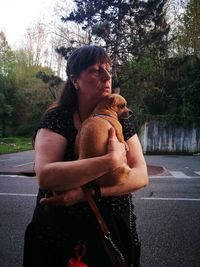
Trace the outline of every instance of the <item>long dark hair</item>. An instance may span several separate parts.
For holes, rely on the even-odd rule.
[[[50,106],[45,112],[46,113],[58,107],[64,108],[66,109],[71,113],[72,113],[77,110],[78,101],[77,100],[77,95],[76,90],[70,78],[71,74],[77,77],[81,74],[82,71],[93,65],[97,63],[103,64],[108,62],[111,66],[111,60],[109,56],[105,50],[100,46],[92,45],[87,45],[74,50],[70,56],[67,61],[66,73],[67,75],[67,80],[58,100],[51,105]],[[36,132],[35,132],[32,139],[33,141],[33,146],[34,148],[35,135],[36,137]]]
[[[62,92],[57,102],[57,106],[64,107],[70,111],[70,112],[74,112],[77,108],[77,95],[76,90],[70,78],[71,74],[77,77],[81,74],[82,71],[93,65],[97,63],[104,64],[102,63],[107,63],[111,64],[111,60],[109,56],[105,50],[100,46],[92,45],[87,45],[74,50],[70,56],[67,61],[67,69],[66,67],[67,80]]]

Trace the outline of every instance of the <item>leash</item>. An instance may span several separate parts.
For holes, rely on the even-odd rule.
[[[86,186],[88,185],[81,186],[87,201],[89,205],[97,220],[101,233],[102,240],[104,244],[104,246],[110,259],[112,263],[112,267],[127,267],[125,260],[123,256],[123,255],[118,248],[111,239],[110,232],[93,198],[92,195],[91,189]]]

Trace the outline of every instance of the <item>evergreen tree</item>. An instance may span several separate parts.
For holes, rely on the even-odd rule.
[[[179,52],[183,55],[194,55],[199,56],[200,54],[200,1],[198,0],[190,0],[186,6],[186,9],[180,19],[180,25],[178,29],[178,34],[177,41]]]
[[[81,24],[83,29],[88,30],[90,34],[89,43],[96,43],[104,45],[111,56],[113,63],[113,75],[116,87],[120,85],[119,74],[119,67],[122,61],[126,61],[134,58],[137,60],[148,51],[149,52],[155,51],[155,48],[160,51],[158,55],[165,53],[166,49],[165,40],[166,42],[166,37],[169,31],[169,27],[166,22],[165,17],[166,5],[169,0],[134,0],[130,1],[122,0],[83,0],[85,1],[75,0],[76,8],[66,17],[61,18],[64,22],[71,21]]]

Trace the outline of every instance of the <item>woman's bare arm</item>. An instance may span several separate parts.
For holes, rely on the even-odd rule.
[[[67,190],[79,187],[87,183],[120,166],[125,159],[125,150],[122,144],[119,144],[114,150],[110,149],[110,152],[104,156],[86,159],[71,161],[63,161],[64,156],[67,148],[67,142],[66,138],[50,130],[46,129],[40,129],[36,136],[35,147],[35,171],[38,178],[39,187],[43,189],[48,189],[54,191],[60,191]],[[116,138],[113,130],[111,130],[109,139],[111,143],[113,138]]]
[[[136,134],[130,138],[127,142],[129,149],[128,153],[127,154],[127,162],[131,169],[128,178],[124,184],[116,185],[112,187],[109,187],[101,188],[102,196],[106,196],[117,195],[125,194],[133,192],[139,189],[148,185],[149,179],[148,181],[147,167],[143,154],[142,148],[139,140],[137,134]]]
[[[129,175],[128,179],[125,184],[116,185],[111,187],[107,187],[101,188],[101,194],[103,197],[115,195],[120,195],[130,193],[148,185],[148,181],[147,168],[140,143],[137,135],[132,136],[127,142],[129,149],[127,156],[127,160],[130,167],[131,167],[131,171]],[[41,203],[49,205],[62,205],[69,206],[81,201],[85,200],[84,194],[81,188],[79,187],[72,190],[66,191],[49,198],[41,200]],[[115,147],[118,142],[117,138],[111,138],[109,144],[109,150],[112,151]]]

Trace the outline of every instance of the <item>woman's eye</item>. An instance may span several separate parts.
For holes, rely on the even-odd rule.
[[[100,69],[93,69],[93,73],[96,75],[99,75],[100,71]]]
[[[104,72],[105,72],[105,71],[111,75],[112,75],[112,69],[105,69],[101,68],[103,69],[100,68],[98,69],[92,69],[92,73],[95,75],[99,75]]]

